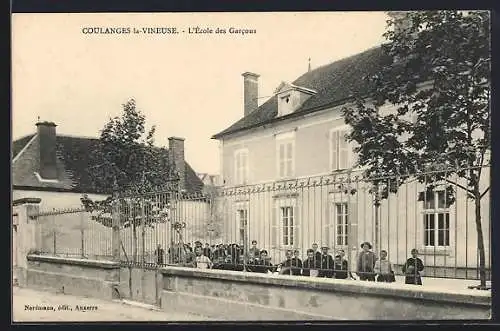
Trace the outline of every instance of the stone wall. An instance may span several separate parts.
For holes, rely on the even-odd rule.
[[[103,261],[67,258],[35,255],[32,254],[27,256],[27,269],[26,286],[32,288],[37,288],[47,290],[54,290],[62,293],[106,299],[113,299],[119,297],[118,287],[120,278],[120,268],[118,263],[109,261]]]
[[[161,307],[166,311],[176,309],[189,311],[221,320],[392,320],[489,319],[491,312],[491,294],[487,292],[476,292],[473,296],[470,291],[457,293],[453,293],[409,285],[356,282],[351,281],[287,276],[274,276],[248,273],[214,270],[200,270],[185,268],[163,268],[163,290],[161,296]]]

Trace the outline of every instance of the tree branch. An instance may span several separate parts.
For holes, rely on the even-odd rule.
[[[454,185],[457,187],[458,187],[466,191],[467,193],[473,197],[473,191],[472,191],[466,187],[451,180],[447,179],[445,179],[446,182]]]
[[[490,187],[489,187],[480,195],[480,199],[482,199],[485,194],[490,190]]]

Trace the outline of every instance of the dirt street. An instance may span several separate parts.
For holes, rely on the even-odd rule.
[[[154,310],[146,308],[133,306],[115,301],[108,301],[91,298],[80,297],[49,292],[37,291],[30,289],[15,287],[13,288],[12,315],[12,322],[42,322],[57,321],[62,322],[85,321],[200,321],[209,320],[205,317],[181,312],[166,312]]]

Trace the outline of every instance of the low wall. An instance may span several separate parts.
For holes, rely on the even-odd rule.
[[[222,320],[397,320],[470,319],[489,319],[491,314],[491,294],[487,292],[462,291],[458,293],[441,292],[421,286],[398,284],[390,284],[331,279],[312,279],[307,277],[270,275],[217,270],[203,270],[175,267],[168,267],[160,270],[163,275],[163,288],[160,301],[161,308],[166,311],[174,309],[195,312],[205,316]]]
[[[119,285],[120,277],[120,268],[119,263],[108,261],[102,261],[59,257],[36,255],[27,255],[26,287],[54,290],[68,294],[92,297],[106,299],[113,299],[119,296],[117,289]]]
[[[120,298],[143,302],[148,304],[159,305],[159,300],[163,286],[163,274],[156,268],[148,268],[126,267],[122,266],[120,270],[120,281],[119,288]]]

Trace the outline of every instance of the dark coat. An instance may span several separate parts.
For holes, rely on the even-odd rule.
[[[281,274],[300,275],[301,275],[302,263],[301,259],[295,258],[291,258],[286,260],[280,265],[282,266],[282,270]]]
[[[320,266],[319,277],[323,277],[332,278],[334,273],[334,260],[332,256],[328,254],[324,255],[321,255],[321,262]]]
[[[405,264],[402,268],[403,273],[405,273],[405,284],[409,284],[422,285],[421,275],[420,272],[423,271],[424,267],[422,260],[420,258],[416,258],[416,259],[412,257],[407,260]],[[413,273],[408,270],[410,266],[413,267]]]
[[[347,279],[348,277],[348,264],[347,260],[342,260],[341,263],[339,263],[335,262],[334,267],[334,277],[338,279]]]
[[[303,270],[302,271],[302,275],[305,276],[310,276],[310,270],[312,269],[316,269],[317,271],[320,267],[320,265],[319,260],[318,260],[315,258],[311,259],[307,258],[303,263],[302,266]]]
[[[366,280],[375,281],[375,277],[374,268],[376,260],[377,259],[375,255],[372,251],[361,251],[359,254],[357,264],[357,273],[361,280]]]

